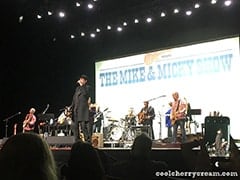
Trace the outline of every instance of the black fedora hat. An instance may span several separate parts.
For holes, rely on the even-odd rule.
[[[79,77],[84,79],[87,80],[88,80],[88,76],[84,74],[83,74]]]

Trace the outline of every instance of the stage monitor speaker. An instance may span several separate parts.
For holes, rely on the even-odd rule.
[[[102,148],[104,146],[103,143],[103,134],[101,133],[93,133],[92,136],[92,140],[91,140],[93,147],[98,148]]]
[[[75,140],[74,136],[50,136],[46,137],[46,139],[47,143],[51,146],[71,146],[75,141]]]

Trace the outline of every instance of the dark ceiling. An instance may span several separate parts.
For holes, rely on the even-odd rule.
[[[174,28],[179,28],[173,25],[185,26],[185,23],[189,23],[189,29],[191,24],[196,23],[201,23],[198,19],[205,18],[214,18],[206,15],[212,11],[226,11],[232,11],[239,6],[239,2],[234,0],[231,6],[227,8],[222,6],[225,0],[220,0],[214,5],[210,4],[210,0],[141,0],[99,0],[95,1],[91,0],[83,0],[79,1],[67,0],[35,0],[33,1],[29,0],[5,1],[3,6],[1,6],[3,14],[5,18],[5,22],[10,28],[5,29],[6,32],[13,31],[18,31],[34,36],[41,36],[43,39],[57,41],[60,39],[69,39],[71,34],[82,41],[89,39],[89,33],[94,32],[100,37],[104,35],[104,39],[109,38],[105,34],[111,34],[116,33],[116,28],[126,21],[129,25],[123,29],[126,31],[130,28],[135,30],[143,25],[146,26],[144,22],[147,16],[153,17],[154,26],[158,25],[158,32],[164,32],[169,31],[169,27]],[[134,18],[139,18],[140,21],[139,26],[133,25]],[[61,10],[67,15],[63,18],[59,18],[58,14]],[[188,10],[192,10],[193,14],[189,17],[186,17],[185,12]],[[110,32],[105,28],[109,23],[113,28]],[[180,12],[177,14],[172,13],[174,8],[179,8]],[[88,9],[87,6],[91,2],[94,6],[92,10]],[[195,2],[199,2],[200,8],[194,8]],[[166,17],[162,18],[160,16],[161,12],[166,12]],[[18,19],[21,15],[23,17],[23,21],[19,24]],[[80,37],[81,31],[86,34],[85,38]],[[96,28],[100,28],[101,32],[100,33],[96,33]],[[37,19],[38,14],[42,15],[42,19]],[[51,11],[53,14],[49,16],[47,11]],[[76,6],[76,2],[80,3],[79,7]]]
[[[77,1],[81,4],[80,8],[75,6],[76,1],[70,0],[17,0],[13,1],[5,0],[0,2],[1,14],[1,69],[0,74],[1,92],[0,103],[1,109],[0,120],[18,111],[27,112],[30,106],[34,106],[38,113],[44,110],[46,104],[50,104],[49,112],[53,112],[58,115],[58,110],[70,103],[74,89],[75,82],[81,73],[87,74],[90,78],[89,82],[93,88],[93,97],[95,96],[94,91],[94,73],[95,61],[160,49],[230,36],[239,35],[240,29],[239,16],[240,18],[240,4],[239,0],[234,0],[231,6],[227,7],[223,6],[224,0],[219,0],[215,5],[211,5],[210,0],[199,0],[200,8],[195,9],[194,4],[197,0],[117,0]],[[116,32],[116,27],[122,25],[125,20],[129,26],[123,27],[123,32]],[[101,29],[95,38],[90,38],[89,34],[95,31],[97,27]],[[60,10],[66,12],[66,18],[60,19],[57,15]],[[147,16],[153,17],[153,22],[148,24],[144,22]],[[94,3],[94,7],[91,11],[85,7],[90,2]],[[181,11],[177,14],[173,14],[173,9],[177,7]],[[108,23],[114,28],[109,31],[105,29]],[[186,16],[186,10],[192,10],[192,16]],[[163,11],[166,12],[166,17],[161,18],[159,14]],[[139,24],[133,24],[134,18],[139,18]],[[42,15],[42,19],[36,19],[38,13]],[[22,117],[18,117],[13,121],[22,121]],[[80,32],[85,32],[87,36],[81,37]],[[52,16],[47,15],[48,10],[53,12]],[[19,16],[23,16],[23,21],[19,23]],[[71,34],[75,35],[74,39],[69,38]],[[0,121],[0,125],[4,126],[4,122]]]

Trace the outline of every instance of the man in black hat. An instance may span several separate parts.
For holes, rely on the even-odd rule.
[[[89,131],[88,125],[89,121],[89,105],[91,102],[90,91],[90,87],[88,84],[87,86],[88,78],[86,75],[81,75],[78,81],[77,82],[77,86],[74,93],[71,108],[72,106],[72,110],[73,116],[74,126],[73,130],[75,138],[75,141],[80,140],[80,133],[82,133],[85,141],[89,141],[90,142],[91,135]]]

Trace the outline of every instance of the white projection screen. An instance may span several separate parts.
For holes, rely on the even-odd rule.
[[[157,51],[117,58],[97,61],[95,65],[96,77],[96,93],[95,91],[96,102],[102,109],[109,108],[104,121],[104,127],[109,125],[109,119],[114,119],[119,120],[125,117],[130,107],[134,108],[135,114],[137,114],[143,106],[143,100],[150,100],[150,105],[154,107],[156,115],[153,125],[154,127],[155,140],[167,137],[167,129],[165,126],[165,112],[169,109],[168,102],[172,101],[172,93],[178,90],[181,98],[186,98],[190,104],[192,109],[201,109],[201,115],[193,115],[193,120],[197,122],[196,132],[202,132],[201,124],[204,122],[204,118],[210,114],[208,112],[219,111],[221,115],[230,117],[230,132],[233,138],[240,139],[239,123],[240,119],[239,114],[240,110],[238,104],[240,101],[240,85],[239,87],[240,78],[239,37],[230,37],[224,39],[216,40],[174,48],[170,48]]]

